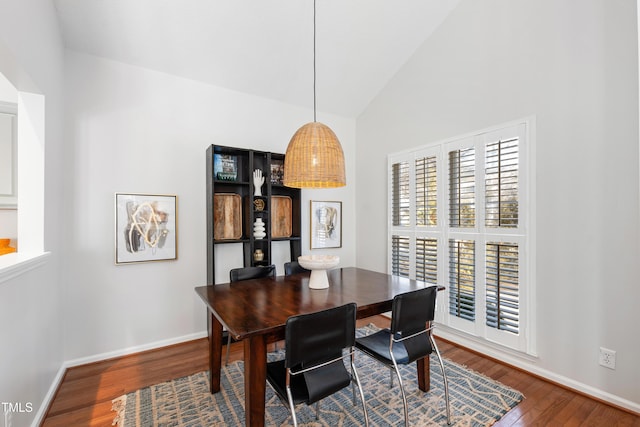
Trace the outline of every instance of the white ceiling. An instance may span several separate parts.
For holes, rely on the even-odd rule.
[[[235,90],[310,108],[313,108],[313,0],[53,0],[58,13],[66,46],[71,49]],[[361,112],[457,4],[460,0],[317,0],[317,110],[354,118]]]

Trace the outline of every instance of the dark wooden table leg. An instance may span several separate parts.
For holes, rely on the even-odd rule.
[[[417,366],[417,370],[418,386],[420,390],[424,392],[428,392],[430,388],[430,364],[429,355],[423,358],[416,361]]]
[[[244,340],[244,359],[245,389],[245,426],[264,426],[265,420],[265,403],[266,381],[266,358],[267,350],[266,345],[267,341],[265,335],[257,335]]]
[[[209,370],[210,390],[212,394],[220,391],[221,365],[223,330],[222,325],[213,314],[209,312],[210,321],[209,340]]]

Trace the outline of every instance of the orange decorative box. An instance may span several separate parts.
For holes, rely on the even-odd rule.
[[[0,255],[16,252],[16,248],[9,246],[11,239],[9,239],[3,238],[5,239],[0,239]]]

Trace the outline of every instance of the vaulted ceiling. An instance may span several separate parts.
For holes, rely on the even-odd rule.
[[[60,20],[65,45],[70,49],[199,81],[226,88],[309,108],[313,108],[313,0],[53,0]],[[317,0],[316,11],[317,33],[316,44],[317,110],[356,118],[425,40],[432,34],[460,0]]]

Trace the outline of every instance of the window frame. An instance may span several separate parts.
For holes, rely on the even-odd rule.
[[[17,209],[17,189],[18,191],[17,182],[17,153],[18,149],[17,126],[18,125],[17,116],[18,107],[16,103],[11,103],[0,100],[0,114],[5,115],[10,117],[11,135],[11,139],[9,144],[11,153],[11,157],[8,161],[10,170],[11,188],[10,193],[4,194],[0,194],[0,209]]]
[[[409,278],[416,279],[416,240],[420,238],[437,238],[437,271],[438,283],[446,286],[437,309],[436,320],[453,333],[469,336],[532,355],[536,355],[535,328],[535,278],[533,273],[535,264],[535,236],[534,217],[535,195],[534,182],[535,158],[533,149],[535,133],[535,117],[528,117],[459,136],[387,155],[387,170],[390,178],[394,163],[405,161],[409,164],[409,182],[410,226],[393,225],[393,187],[389,179],[388,198],[388,273],[393,274],[391,261],[394,255],[391,244],[392,236],[404,236],[409,238]],[[516,227],[490,227],[486,225],[485,186],[485,150],[489,143],[498,140],[505,140],[514,136],[518,137],[518,167],[517,171],[518,195],[518,223]],[[519,305],[518,334],[486,326],[486,244],[495,242],[512,243],[518,244],[518,299]],[[449,264],[448,253],[450,240],[471,240],[475,241],[475,322],[449,315]],[[475,189],[475,221],[473,227],[451,227],[449,204],[449,151],[471,147],[475,147],[475,170],[474,175]],[[416,225],[415,159],[435,154],[437,161],[437,225]]]

